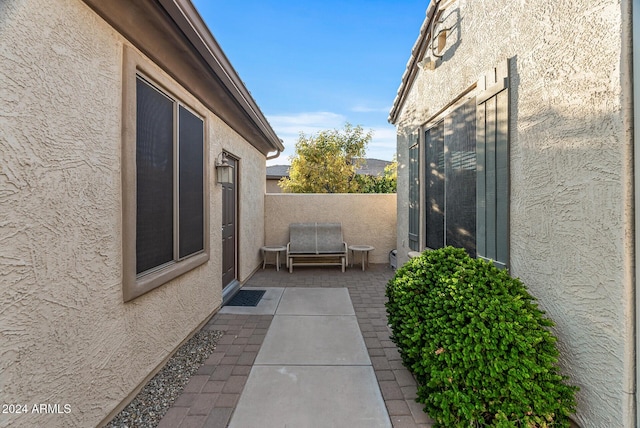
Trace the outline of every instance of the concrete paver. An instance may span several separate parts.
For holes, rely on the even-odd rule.
[[[275,317],[268,332],[261,349],[254,364],[311,365],[371,365],[370,360],[356,320],[355,316],[294,316],[284,315]]]
[[[378,388],[373,370],[370,366],[254,366],[252,372],[230,424],[229,428],[245,428],[252,427],[275,428],[290,427],[309,428],[320,427],[385,428],[392,427]]]
[[[260,426],[265,428],[341,426],[359,428],[372,427],[391,428],[391,424],[347,289],[343,288],[287,288],[284,293],[231,420],[229,427],[244,428]]]
[[[356,315],[352,305],[347,288],[337,288],[333,289],[321,288],[287,288],[277,309],[276,315]]]

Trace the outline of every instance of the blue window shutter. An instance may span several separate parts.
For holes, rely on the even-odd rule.
[[[476,140],[477,144],[477,174],[476,193],[477,203],[476,230],[477,236],[476,241],[478,257],[491,260],[500,268],[507,268],[509,263],[509,98],[508,61],[504,62],[478,81]]]

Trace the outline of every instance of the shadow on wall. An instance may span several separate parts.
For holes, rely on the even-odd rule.
[[[446,46],[443,51],[438,55],[441,59],[444,62],[452,59],[455,53],[459,47],[462,41],[461,30],[462,19],[459,7],[457,7],[449,12],[446,9],[440,19],[441,25],[447,29],[446,34],[447,42],[453,37],[455,41],[450,45]],[[432,47],[436,47],[439,42],[438,32],[443,31],[437,27],[433,35]]]

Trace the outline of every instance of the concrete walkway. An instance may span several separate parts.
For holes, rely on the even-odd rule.
[[[323,426],[332,427],[390,428],[391,424],[387,412],[348,293],[347,288],[289,288],[284,290],[265,340],[258,354],[239,402],[229,424],[229,428],[262,427],[266,428]]]
[[[245,285],[245,289],[257,288],[267,290],[257,307],[223,307],[204,328],[225,331],[215,350],[191,381],[160,423],[160,427],[229,427],[233,428],[274,427],[310,428],[337,427],[431,427],[431,421],[414,400],[416,388],[413,378],[403,366],[394,344],[390,341],[384,306],[384,287],[394,273],[385,266],[372,265],[366,272],[352,268],[343,273],[329,268],[298,269],[292,274],[270,270],[259,271]]]

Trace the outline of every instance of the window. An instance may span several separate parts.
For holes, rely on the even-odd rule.
[[[444,146],[444,120],[440,122],[425,132],[425,179],[425,194],[426,246],[433,249],[444,247],[444,231],[445,223],[444,218],[445,206],[444,181],[445,183]]]
[[[426,244],[428,248],[439,248],[449,245],[466,249],[471,256],[476,256],[476,202],[475,99],[471,99],[460,106],[425,132],[425,167],[426,178],[425,195]]]
[[[508,266],[509,248],[509,159],[508,104],[508,63],[505,62],[482,78],[476,87],[475,98],[452,103],[450,108],[430,122],[424,133],[424,160],[425,166],[424,207],[425,243],[428,248],[437,249],[448,245],[466,249],[471,256],[491,260],[498,266],[504,268]]]
[[[202,120],[139,76],[136,87],[137,115],[136,132],[136,193],[137,197],[136,224],[136,274],[140,275],[171,262],[177,261],[204,250],[203,182],[204,178],[203,161],[204,157],[203,146],[204,132]],[[178,131],[174,130],[174,116],[178,117],[175,123]]]
[[[208,227],[207,223],[208,189],[206,167],[208,163],[203,115],[192,107],[205,111],[190,95],[131,49],[125,50],[125,77],[123,120],[123,293],[125,302],[135,298],[206,262],[209,258]]]

